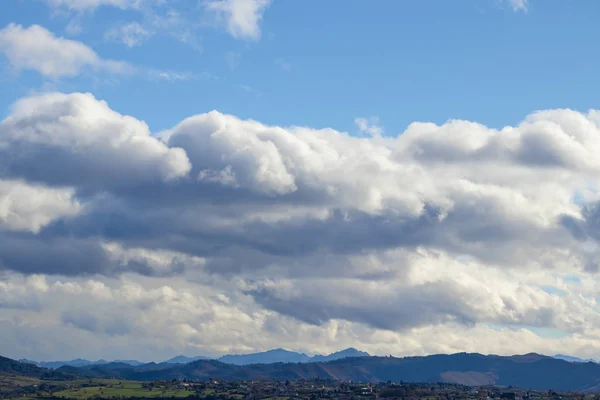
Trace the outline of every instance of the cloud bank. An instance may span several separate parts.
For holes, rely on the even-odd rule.
[[[550,109],[529,114],[519,125],[496,130],[470,121],[453,120],[441,125],[418,121],[396,136],[382,136],[367,119],[356,119],[368,136],[355,136],[332,129],[271,126],[214,111],[189,117],[158,135],[135,117],[123,115],[90,94],[47,93],[17,100],[0,127],[0,267],[4,275],[0,290],[1,353],[10,356],[76,356],[150,359],[180,353],[208,355],[279,347],[326,352],[354,345],[376,354],[418,354],[453,351],[508,353],[535,351],[551,353],[557,345],[578,356],[597,356],[600,316],[597,305],[598,210],[600,113]]]

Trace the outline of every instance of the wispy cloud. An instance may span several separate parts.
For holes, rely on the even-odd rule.
[[[151,79],[162,80],[173,82],[180,81],[194,80],[199,78],[199,75],[193,73],[185,72],[168,71],[154,70],[148,70],[148,74]],[[207,78],[207,75],[203,75],[201,76]]]
[[[506,1],[513,11],[518,12],[527,12],[529,8],[529,1],[527,0],[506,0]]]
[[[105,39],[119,42],[129,47],[134,47],[139,45],[147,39],[153,36],[154,32],[148,30],[143,27],[139,23],[134,21],[114,27],[105,33]]]
[[[53,79],[78,76],[89,70],[100,72],[110,75],[145,75],[151,79],[160,79],[170,81],[178,81],[196,79],[199,75],[185,72],[158,70],[149,67],[134,65],[127,62],[101,58],[93,49],[81,42],[56,36],[42,26],[35,25],[25,28],[20,25],[10,24],[0,31],[0,54],[4,54],[10,65],[15,71],[28,70],[36,71],[46,77]]]
[[[80,35],[83,29],[81,22],[78,18],[74,18],[70,20],[65,28],[65,30],[69,35],[74,36]]]
[[[200,17],[200,12],[194,12],[188,15],[177,10],[175,2],[168,2],[164,0],[46,0],[47,4],[57,13],[69,16],[70,20],[65,29],[69,35],[77,35],[83,30],[82,19],[91,14],[101,7],[109,7],[132,11],[141,17],[128,23],[117,24],[105,33],[106,39],[122,43],[129,47],[137,46],[153,35],[166,35],[189,45],[196,50],[202,50],[201,43],[195,32],[201,25],[198,21]]]
[[[378,117],[362,118],[360,117],[355,119],[354,121],[357,126],[360,132],[375,137],[381,136],[383,132],[383,128],[380,126],[379,122],[380,122]]]
[[[199,25],[191,20],[196,18],[196,15],[190,17],[183,14],[177,10],[172,8],[165,10],[158,11],[150,7],[144,8],[144,21],[143,25],[146,30],[150,30],[156,34],[161,34],[172,37],[179,41],[188,45],[197,51],[202,51],[202,43],[196,32]]]
[[[261,35],[260,22],[267,7],[271,4],[271,0],[209,0],[204,3],[206,11],[215,18],[215,22],[219,25],[223,25],[231,36],[237,39],[252,40],[259,40]]]
[[[249,85],[241,84],[237,86],[239,87],[239,88],[248,93],[253,94],[257,97],[258,97],[262,96],[263,92]]]

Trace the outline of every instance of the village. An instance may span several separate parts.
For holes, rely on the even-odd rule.
[[[397,383],[389,382],[369,383],[312,379],[308,380],[286,381],[273,380],[265,381],[229,381],[217,379],[198,381],[185,379],[161,380],[150,382],[137,382],[122,380],[92,379],[63,384],[56,382],[21,387],[19,391],[3,392],[3,398],[16,399],[136,399],[181,398],[212,400],[257,400],[261,399],[278,400],[314,400],[319,399],[342,400],[360,399],[445,400],[546,400],[600,400],[600,396],[592,394],[570,393],[560,393],[552,391],[521,390],[516,388],[491,386],[487,387],[475,387],[446,383]]]

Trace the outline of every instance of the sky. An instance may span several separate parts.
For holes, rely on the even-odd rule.
[[[212,356],[283,348],[315,354],[355,347],[372,354],[401,356],[468,351],[487,354],[556,353],[600,359],[600,223],[600,124],[597,38],[600,33],[598,1],[520,0],[323,1],[242,0],[2,0],[0,12],[0,354],[7,357],[47,360],[82,358],[161,360],[180,354]]]

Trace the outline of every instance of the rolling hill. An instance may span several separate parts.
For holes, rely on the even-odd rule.
[[[232,380],[292,380],[318,378],[324,379],[378,382],[387,381],[460,383],[471,386],[498,385],[544,390],[587,391],[600,391],[600,365],[595,363],[574,363],[533,353],[524,355],[506,356],[460,353],[449,355],[434,355],[422,357],[365,357],[342,358],[327,362],[313,362],[237,365],[224,363],[216,360],[199,360],[185,364],[152,363],[135,366],[123,363],[113,363],[80,367],[64,366],[54,372],[87,377],[111,377],[136,380],[177,379],[188,379],[205,380],[209,378]],[[0,370],[14,373],[41,374],[48,371],[35,366],[4,358],[0,360]]]
[[[25,363],[14,360],[4,357],[0,356],[0,374],[12,374],[16,375],[33,377],[37,377],[41,376],[49,370],[42,368],[30,363]]]

